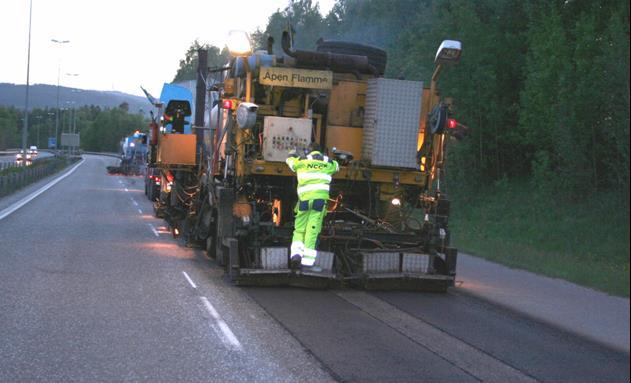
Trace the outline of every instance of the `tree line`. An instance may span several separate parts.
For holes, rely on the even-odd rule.
[[[60,110],[57,142],[60,143],[61,134],[75,131],[81,134],[81,148],[87,151],[112,152],[118,152],[120,140],[136,130],[146,130],[147,123],[142,115],[129,113],[127,105],[123,103],[117,108],[104,109],[98,106],[83,106],[79,108]],[[36,108],[29,111],[29,121],[27,146],[35,145],[41,148],[48,148],[48,137],[55,137],[56,113],[56,108]],[[11,107],[0,107],[0,150],[21,147],[22,143],[22,131],[24,115],[24,110]]]
[[[483,0],[338,0],[329,13],[322,16],[318,4],[311,0],[290,0],[288,6],[270,15],[265,28],[251,34],[258,49],[265,49],[269,35],[275,38],[275,53],[280,54],[280,34],[290,24],[294,31],[294,46],[303,49],[314,49],[318,38],[352,41],[381,47],[388,52],[387,77],[429,81],[432,75],[434,54],[443,39],[457,39],[463,43],[463,54],[460,63],[444,72],[439,84],[442,94],[454,98],[453,116],[471,129],[467,139],[449,148],[448,171],[452,189],[472,191],[507,180],[528,181],[533,190],[549,194],[561,193],[565,197],[575,199],[591,196],[600,191],[620,191],[628,206],[629,182],[630,69],[629,64],[629,2],[621,0],[598,2],[583,0],[531,0],[527,1]],[[195,48],[202,45],[196,41],[180,64],[177,80],[190,71],[193,80]],[[210,46],[210,61],[225,62],[226,50]]]
[[[439,84],[443,95],[453,97],[455,117],[470,128],[469,138],[450,148],[449,178],[459,187],[477,188],[505,179],[527,179],[537,188],[549,192],[561,191],[578,198],[604,190],[621,190],[629,198],[629,93],[629,3],[622,0],[599,2],[585,0],[523,1],[491,0],[338,0],[327,15],[322,16],[312,0],[293,0],[285,10],[279,10],[269,17],[265,30],[254,33],[254,40],[263,48],[268,35],[277,38],[289,22],[295,30],[294,44],[304,49],[313,49],[318,38],[346,40],[378,46],[385,49],[389,55],[386,77],[430,81],[436,49],[443,39],[456,39],[463,43],[462,62],[444,72]]]

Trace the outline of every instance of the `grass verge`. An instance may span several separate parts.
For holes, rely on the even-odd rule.
[[[546,198],[533,194],[526,185],[514,184],[505,184],[482,193],[478,196],[454,200],[450,222],[453,243],[461,250],[511,267],[523,269],[593,288],[615,295],[629,297],[630,280],[629,265],[629,203],[616,194],[601,194],[586,201],[572,202],[560,196],[553,198]]]

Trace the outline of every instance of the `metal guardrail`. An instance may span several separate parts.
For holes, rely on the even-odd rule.
[[[83,151],[78,154],[83,154],[100,155],[120,158],[120,153],[108,152],[99,152]],[[16,154],[18,153],[18,149],[6,149],[8,150],[0,151],[0,155],[7,155]],[[55,151],[50,149],[39,149],[38,148],[39,152],[44,152],[55,153]]]
[[[19,167],[23,165],[18,163],[14,161],[12,162],[0,162],[0,171],[11,168],[15,167]]]
[[[13,160],[14,161],[10,161],[0,162],[0,171],[10,168],[19,167],[21,167],[25,165],[22,163],[18,163],[17,161]],[[46,157],[42,158],[42,157],[37,156],[30,161],[33,162],[44,160],[52,157]],[[16,154],[19,152],[16,150],[11,152],[9,151],[4,152],[0,152],[0,155],[5,155]],[[40,153],[45,152],[54,154],[54,151],[45,149],[39,150]]]
[[[34,166],[28,166],[18,165],[25,168],[21,171],[11,172],[5,175],[0,175],[0,197],[8,195],[21,188],[59,171],[66,167],[70,163],[62,164],[52,156],[49,164]]]

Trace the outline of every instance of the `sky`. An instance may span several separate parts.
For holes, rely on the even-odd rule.
[[[79,89],[113,90],[142,96],[141,85],[154,95],[159,95],[163,84],[172,80],[187,49],[195,39],[221,47],[225,45],[230,30],[244,30],[248,32],[264,28],[270,15],[278,9],[285,9],[289,0],[99,0],[32,0],[32,18],[30,68],[30,84],[58,84]],[[0,30],[0,82],[26,84],[29,23],[29,0],[2,0]],[[313,0],[319,4],[321,13],[327,14],[336,0]],[[51,39],[70,41],[63,44],[53,43]]]

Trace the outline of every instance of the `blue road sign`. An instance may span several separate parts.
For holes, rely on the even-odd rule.
[[[48,148],[51,149],[56,148],[56,138],[54,137],[49,137],[48,140]]]

